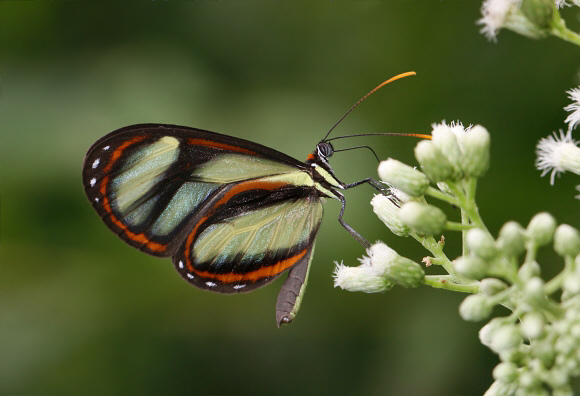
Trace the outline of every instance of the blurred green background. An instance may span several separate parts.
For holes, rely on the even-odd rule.
[[[169,260],[155,259],[125,245],[104,226],[84,196],[80,178],[83,156],[93,142],[114,129],[134,123],[157,122],[194,126],[257,141],[302,160],[346,110],[375,85],[400,72],[415,70],[419,75],[389,85],[363,103],[335,130],[334,135],[367,132],[430,132],[430,123],[455,120],[486,126],[492,135],[492,164],[479,186],[480,211],[494,234],[507,219],[526,224],[537,211],[548,210],[560,221],[580,227],[580,202],[574,199],[579,177],[566,174],[553,186],[533,168],[537,140],[564,126],[566,90],[578,85],[579,49],[552,37],[538,42],[502,30],[497,43],[487,42],[474,22],[480,18],[479,1],[414,1],[380,2],[212,2],[166,3],[4,2],[0,4],[2,104],[2,151],[1,394],[316,394],[463,395],[482,394],[491,383],[496,357],[478,342],[477,332],[484,323],[466,323],[458,317],[458,306],[464,295],[422,287],[414,290],[396,289],[381,295],[354,294],[333,288],[332,275],[335,259],[354,266],[364,250],[337,224],[338,202],[328,202],[302,310],[292,325],[276,329],[273,312],[281,281],[247,295],[225,296],[194,289],[176,275]],[[371,241],[380,239],[418,263],[426,252],[416,242],[392,236],[373,214],[369,202],[374,192],[366,186],[347,192],[346,220]],[[339,178],[346,182],[376,175],[376,161],[364,149],[336,154],[331,161]],[[393,157],[413,165],[414,140],[403,138],[370,138],[338,141],[336,148],[370,143],[382,158]],[[545,250],[539,255],[547,276],[560,270],[561,261]],[[459,236],[449,233],[447,249],[452,259],[459,254]],[[566,8],[564,15],[573,29],[579,27],[576,10]]]

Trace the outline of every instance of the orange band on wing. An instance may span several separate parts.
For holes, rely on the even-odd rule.
[[[188,144],[193,145],[199,145],[213,148],[220,149],[237,152],[254,155],[259,155],[254,151],[236,146],[205,139],[195,138],[188,139]]]
[[[146,246],[150,251],[161,252],[165,251],[167,246],[159,243],[153,242],[143,233],[139,234],[134,233],[128,229],[128,227],[114,215],[110,206],[107,194],[107,186],[109,179],[109,175],[105,175],[102,180],[100,187],[100,191],[103,200],[102,204],[105,211],[109,214],[111,222],[116,226],[131,240]],[[115,162],[119,159],[126,148],[145,139],[145,136],[136,136],[130,140],[126,141],[120,145],[114,150],[108,163],[104,169],[104,172],[107,173],[111,170]]]
[[[123,151],[128,147],[145,139],[145,136],[137,136],[129,140],[124,142],[114,150],[109,161],[109,162],[103,171],[107,174],[111,169],[114,164],[121,156]]]
[[[272,265],[263,267],[257,270],[240,274],[235,273],[217,274],[204,271],[199,271],[193,270],[194,273],[201,277],[215,279],[223,283],[230,283],[244,281],[250,281],[254,282],[264,278],[274,276],[293,266],[295,264],[307,254],[309,247],[306,248],[295,255],[286,259],[280,261]]]

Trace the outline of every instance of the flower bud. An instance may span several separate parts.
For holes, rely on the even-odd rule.
[[[486,278],[481,280],[480,285],[481,294],[482,293],[488,296],[494,295],[506,289],[508,286],[506,283],[496,278]]]
[[[554,249],[559,255],[564,256],[568,256],[573,257],[577,256],[580,252],[580,233],[575,228],[570,226],[566,224],[562,224],[556,228],[554,235]]]
[[[491,336],[490,348],[495,352],[499,352],[517,347],[522,341],[522,338],[519,329],[515,324],[507,323],[503,324],[494,330]]]
[[[495,242],[489,233],[479,228],[473,228],[468,231],[466,239],[468,248],[472,253],[481,258],[487,260],[493,259],[497,255],[498,251],[495,245]]]
[[[550,0],[523,0],[521,3],[520,9],[522,13],[527,19],[531,23],[540,31],[544,30],[547,32],[549,31],[555,6],[554,2]]]
[[[423,140],[416,145],[415,150],[415,156],[423,171],[431,181],[436,183],[450,179],[454,171],[452,166],[441,152],[434,144],[434,143],[428,140]]]
[[[556,222],[553,216],[546,212],[542,212],[534,216],[531,220],[527,228],[526,232],[528,237],[534,241],[538,246],[542,246],[547,244],[551,242],[553,237],[554,232],[556,227]]]
[[[516,257],[524,252],[526,239],[524,228],[518,223],[514,221],[511,221],[504,224],[500,230],[497,242],[497,248],[509,256]]]
[[[461,275],[473,279],[478,280],[482,278],[486,275],[488,267],[484,261],[480,258],[476,256],[462,256],[453,261],[453,266],[456,271]]]
[[[468,296],[464,299],[459,308],[460,315],[464,320],[469,321],[477,321],[482,320],[486,318],[491,314],[493,306],[489,303],[488,298],[480,294],[476,294]]]
[[[336,266],[334,274],[334,286],[349,291],[360,291],[370,293],[384,292],[392,288],[393,283],[385,277],[377,275],[375,271],[370,267],[366,266],[350,267],[336,263]]]
[[[523,264],[518,271],[518,276],[523,282],[527,281],[533,277],[536,277],[540,275],[540,268],[539,264],[535,261],[531,261]]]
[[[429,180],[425,174],[401,162],[391,158],[379,163],[378,172],[381,179],[408,194],[414,197],[418,197],[423,195],[429,186]]]
[[[538,394],[538,396],[549,396],[548,392],[540,393],[542,389],[537,389],[541,384],[540,380],[537,374],[533,373],[528,370],[523,370],[519,377],[519,384],[522,388],[526,388],[525,393],[526,395],[531,394]]]
[[[514,363],[508,362],[502,362],[495,367],[493,371],[493,378],[497,380],[501,381],[505,383],[510,383],[515,381],[518,377],[518,372],[517,367]]]
[[[462,168],[466,177],[481,177],[485,174],[489,167],[490,151],[490,136],[487,130],[483,126],[477,125],[472,128],[468,129],[465,133],[462,140]]]
[[[540,277],[533,277],[526,282],[524,286],[524,296],[528,302],[533,303],[542,303],[547,298],[543,290],[544,282]]]
[[[401,223],[399,216],[400,206],[396,199],[392,196],[387,196],[380,194],[376,194],[371,201],[371,204],[375,213],[384,224],[396,235],[404,237],[408,236],[410,231],[409,227]]]
[[[397,254],[393,249],[389,248],[386,244],[378,242],[370,247],[367,251],[370,261],[370,265],[375,269],[376,273],[387,278],[391,281],[404,287],[416,287],[420,285],[425,275],[421,266],[413,261]],[[365,258],[361,261],[365,264]]]
[[[536,312],[532,312],[525,315],[522,319],[520,325],[520,329],[523,335],[530,340],[538,339],[542,335],[543,329],[545,323],[543,315]]]
[[[443,230],[447,221],[446,216],[442,210],[434,206],[411,201],[404,204],[401,208],[399,215],[401,222],[421,233],[428,235],[439,235]]]
[[[499,318],[494,318],[481,328],[478,335],[480,340],[482,344],[489,347],[489,346],[491,342],[491,336],[494,330],[499,327],[502,323],[501,319]]]
[[[568,294],[568,298],[577,294],[580,293],[580,269],[577,267],[575,271],[567,275],[563,282],[562,287],[563,291]]]
[[[433,125],[432,136],[432,141],[435,147],[446,157],[448,162],[453,166],[454,170],[453,178],[458,179],[461,174],[460,162],[461,160],[461,151],[456,135],[449,126],[444,123]]]

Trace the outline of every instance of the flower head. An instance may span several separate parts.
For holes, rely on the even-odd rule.
[[[550,182],[553,186],[555,176],[562,172],[567,171],[580,174],[580,149],[578,146],[578,141],[574,140],[571,135],[571,128],[565,134],[561,129],[559,136],[554,132],[553,135],[546,138],[542,138],[539,142],[536,149],[537,158],[535,166],[542,171],[542,177],[551,171]]]
[[[497,33],[502,28],[506,28],[523,35],[532,38],[539,38],[544,37],[548,34],[554,6],[553,0],[485,0],[482,6],[481,11],[483,16],[477,23],[484,26],[481,30],[490,40],[496,40]]]
[[[569,98],[574,102],[564,107],[564,110],[572,113],[568,115],[565,121],[569,126],[569,130],[574,129],[580,122],[580,87],[567,91]]]

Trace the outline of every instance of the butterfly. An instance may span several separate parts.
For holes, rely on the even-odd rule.
[[[221,293],[235,293],[251,291],[268,283],[288,270],[288,276],[281,288],[276,305],[276,322],[278,326],[292,321],[299,309],[306,285],[317,233],[323,216],[323,203],[326,198],[338,199],[342,205],[338,220],[363,246],[368,247],[368,242],[342,219],[347,201],[341,191],[366,183],[381,191],[384,186],[371,178],[347,184],[337,178],[327,160],[336,152],[326,135],[304,162],[254,142],[205,130],[168,124],[139,124],[118,129],[101,138],[90,147],[84,160],[82,175],[84,190],[92,205],[107,226],[125,242],[150,255],[161,257],[171,257],[176,270],[186,281],[200,288]],[[364,97],[391,81],[396,77],[385,82]]]

